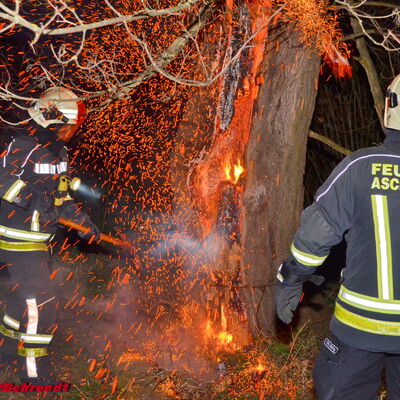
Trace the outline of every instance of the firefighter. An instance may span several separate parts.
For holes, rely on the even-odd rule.
[[[0,161],[0,260],[2,265],[6,265],[10,276],[10,289],[6,304],[6,309],[0,324],[1,343],[0,351],[5,359],[18,359],[21,381],[39,384],[56,381],[52,375],[48,354],[48,347],[56,330],[55,319],[57,303],[57,295],[53,281],[50,277],[50,269],[48,245],[54,236],[57,226],[58,217],[63,217],[92,228],[89,233],[80,236],[86,239],[98,240],[100,236],[98,228],[82,210],[75,203],[67,191],[60,189],[61,182],[69,179],[69,170],[66,144],[74,135],[85,117],[86,110],[83,104],[72,91],[59,87],[52,87],[44,92],[43,97],[28,109],[31,120],[26,126],[24,133],[18,133],[9,144]]]
[[[309,281],[320,284],[322,278],[313,274],[328,256],[331,247],[345,239],[347,243],[346,267],[342,272],[342,281],[330,325],[330,335],[323,340],[314,366],[313,375],[316,392],[319,400],[376,400],[382,372],[384,368],[389,400],[400,399],[400,104],[400,74],[392,82],[387,91],[384,118],[386,138],[383,145],[361,149],[348,156],[335,168],[330,176],[317,192],[313,204],[303,211],[300,226],[292,241],[290,255],[278,270],[275,302],[277,315],[284,323],[289,324],[301,298],[303,283]]]

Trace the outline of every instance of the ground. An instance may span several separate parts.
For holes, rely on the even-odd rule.
[[[132,302],[132,293],[129,285],[115,286],[115,270],[122,260],[105,254],[91,254],[78,257],[79,251],[71,250],[68,256],[55,257],[54,269],[60,268],[54,278],[58,285],[61,300],[58,312],[58,329],[51,350],[56,375],[60,380],[71,383],[71,391],[57,395],[47,393],[37,394],[5,393],[0,395],[0,399],[46,398],[109,400],[115,399],[162,400],[252,400],[275,399],[309,400],[314,399],[311,374],[312,363],[318,348],[318,342],[326,330],[325,324],[305,322],[294,331],[284,331],[280,337],[258,339],[241,348],[229,347],[219,347],[209,342],[203,342],[198,346],[189,338],[185,338],[186,348],[179,336],[163,336],[158,330],[157,311],[149,309],[148,305],[142,310]],[[18,382],[15,366],[4,364],[0,374],[0,382]],[[160,319],[168,315],[171,324],[179,325],[179,321],[174,321],[174,313],[165,313]],[[3,294],[6,283],[6,274],[2,273],[0,288]],[[327,296],[328,303],[332,300]]]

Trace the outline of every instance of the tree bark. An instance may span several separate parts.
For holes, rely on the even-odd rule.
[[[276,332],[275,316],[273,296],[276,272],[279,265],[288,255],[290,242],[298,224],[300,213],[303,207],[303,177],[305,165],[307,137],[315,104],[320,60],[319,56],[305,47],[296,31],[285,26],[277,28],[270,32],[261,71],[264,75],[266,81],[261,85],[256,105],[248,147],[246,153],[247,172],[245,186],[243,212],[243,260],[245,283],[244,292],[246,299],[250,324],[253,334],[271,335]]]

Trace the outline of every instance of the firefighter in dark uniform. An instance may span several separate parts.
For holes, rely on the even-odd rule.
[[[330,176],[317,192],[313,204],[304,210],[301,217],[301,224],[294,237],[289,257],[281,266],[277,275],[278,281],[275,300],[278,317],[287,324],[291,322],[293,314],[301,298],[303,282],[310,281],[320,284],[320,277],[313,274],[318,266],[322,265],[329,254],[330,248],[345,239],[347,243],[346,267],[342,272],[342,282],[336,302],[335,309],[330,325],[331,335],[321,342],[321,349],[314,366],[313,376],[317,395],[320,400],[376,400],[381,377],[381,371],[385,369],[386,382],[389,400],[400,400],[400,104],[400,74],[393,81],[387,91],[384,120],[386,138],[382,146],[361,149],[348,156],[335,168]]]
[[[100,238],[100,232],[87,215],[74,202],[66,190],[59,191],[61,180],[69,182],[67,152],[64,145],[74,134],[83,120],[86,112],[83,104],[72,91],[57,86],[47,90],[41,99],[28,109],[32,121],[26,125],[26,133],[18,133],[9,144],[0,161],[0,257],[1,265],[6,265],[10,276],[10,289],[5,313],[0,324],[0,352],[4,357],[17,359],[20,369],[21,380],[25,382],[38,383],[54,382],[48,357],[48,347],[56,330],[55,317],[58,300],[53,282],[50,278],[48,245],[56,231],[58,218],[63,217],[90,227],[91,231],[80,237],[96,239]]]

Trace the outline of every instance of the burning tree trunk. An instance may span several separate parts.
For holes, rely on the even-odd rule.
[[[187,232],[188,221],[191,226],[192,232],[202,244],[203,251],[214,256],[206,258],[199,256],[200,264],[208,264],[204,272],[201,286],[203,293],[199,298],[204,297],[208,316],[215,329],[222,329],[224,334],[228,325],[235,325],[236,336],[243,330],[245,314],[240,295],[241,279],[241,247],[240,240],[243,185],[240,178],[244,170],[243,166],[244,154],[249,136],[254,103],[262,80],[258,73],[262,59],[270,13],[269,4],[267,0],[263,4],[241,3],[226,17],[224,23],[217,25],[208,34],[207,42],[214,53],[212,58],[223,59],[239,50],[238,56],[227,67],[222,79],[210,88],[199,90],[191,96],[186,108],[186,113],[178,129],[177,150],[173,157],[173,185],[175,189],[175,212],[179,213],[180,222],[185,221],[183,228]],[[253,46],[247,46],[245,42],[251,34],[253,38]]]
[[[246,154],[247,171],[244,196],[242,244],[244,249],[243,258],[246,286],[245,290],[252,333],[269,335],[275,332],[275,323],[273,295],[276,271],[279,265],[287,255],[291,239],[298,223],[299,214],[303,205],[303,176],[305,163],[307,136],[314,107],[318,81],[319,57],[306,49],[300,41],[298,33],[284,27],[279,27],[270,33],[262,68],[265,80],[260,89],[253,118],[253,122]]]
[[[209,276],[198,285],[197,300],[203,297],[214,325],[225,318],[223,310],[230,311],[238,325],[244,319],[242,304],[246,303],[251,330],[256,334],[269,334],[274,332],[273,289],[267,282],[274,282],[277,266],[287,254],[303,203],[303,181],[307,136],[314,107],[318,77],[319,57],[310,51],[299,38],[299,34],[287,26],[273,28],[268,35],[268,42],[265,47],[266,30],[259,27],[268,24],[268,15],[261,6],[244,4],[237,12],[238,18],[259,35],[250,53],[243,53],[237,64],[230,68],[222,81],[209,88],[197,90],[191,97],[178,129],[175,152],[172,157],[172,182],[175,193],[174,210],[183,232],[197,238],[209,260],[200,260],[200,264],[210,264],[205,270]],[[235,177],[234,168],[244,165],[245,179]],[[229,232],[230,239],[220,231],[228,222],[236,232]],[[210,52],[218,55],[218,41],[213,40]],[[222,28],[216,27],[209,37],[221,36]],[[226,35],[234,43],[235,31],[231,28]],[[231,208],[228,201],[236,201],[235,207]],[[260,63],[264,56],[261,72]],[[232,215],[232,209],[239,210]],[[247,155],[243,156],[247,145]]]

